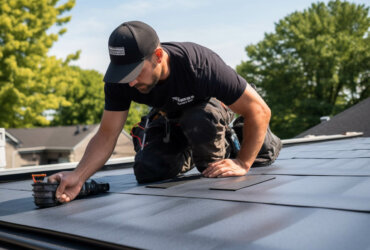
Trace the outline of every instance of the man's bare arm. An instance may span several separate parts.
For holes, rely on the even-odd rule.
[[[258,94],[249,84],[248,87],[242,96],[233,104],[230,107],[234,112],[239,114],[244,117],[243,135],[243,140],[241,144],[241,150],[240,150],[237,158],[245,164],[245,168],[249,169],[253,163],[263,143],[271,116],[271,112],[269,108],[262,98]]]
[[[104,111],[102,118],[101,124],[96,134],[90,141],[86,149],[83,157],[74,171],[83,181],[85,181],[98,170],[102,167],[112,154],[118,138],[122,130],[127,118],[128,111],[119,112],[115,111]]]
[[[56,192],[56,196],[60,202],[68,202],[72,200],[77,196],[85,181],[92,175],[102,167],[112,154],[118,138],[126,121],[128,115],[128,111],[104,111],[99,129],[92,139],[90,141],[81,160],[75,170],[68,172],[60,172],[49,177],[49,182],[60,182],[59,186]]]
[[[240,98],[236,102],[229,106],[234,112],[244,116],[243,137],[243,141],[241,144],[241,148],[236,159],[226,159],[211,163],[207,169],[202,173],[207,177],[215,177],[238,176],[244,175],[248,172],[254,161],[263,143],[265,137],[271,114],[269,107],[252,87],[249,84],[248,86]]]

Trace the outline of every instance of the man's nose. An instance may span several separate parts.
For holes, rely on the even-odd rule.
[[[135,80],[131,82],[129,82],[129,86],[131,87],[135,86],[138,82],[135,78]]]

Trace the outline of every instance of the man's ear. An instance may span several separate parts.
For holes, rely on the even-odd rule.
[[[161,63],[163,56],[163,49],[161,48],[157,48],[155,51],[156,59],[158,63]]]

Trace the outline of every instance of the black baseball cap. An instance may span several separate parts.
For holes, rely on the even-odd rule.
[[[147,57],[154,53],[155,50],[159,44],[159,39],[154,29],[148,25],[139,21],[131,21],[123,23],[112,32],[109,38],[108,44],[110,59],[110,63],[104,77],[104,82],[119,83],[128,83],[136,79],[136,78],[140,73],[143,67],[144,61]]]

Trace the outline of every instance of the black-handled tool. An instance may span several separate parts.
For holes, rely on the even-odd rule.
[[[33,193],[35,205],[41,208],[48,207],[56,206],[61,204],[56,198],[56,190],[60,183],[48,183],[44,181],[45,174],[33,174],[32,176],[34,183],[32,184],[33,188]],[[106,192],[109,191],[109,183],[105,183],[97,182],[94,180],[87,180],[81,188],[80,192],[76,198],[82,198],[88,196]]]

